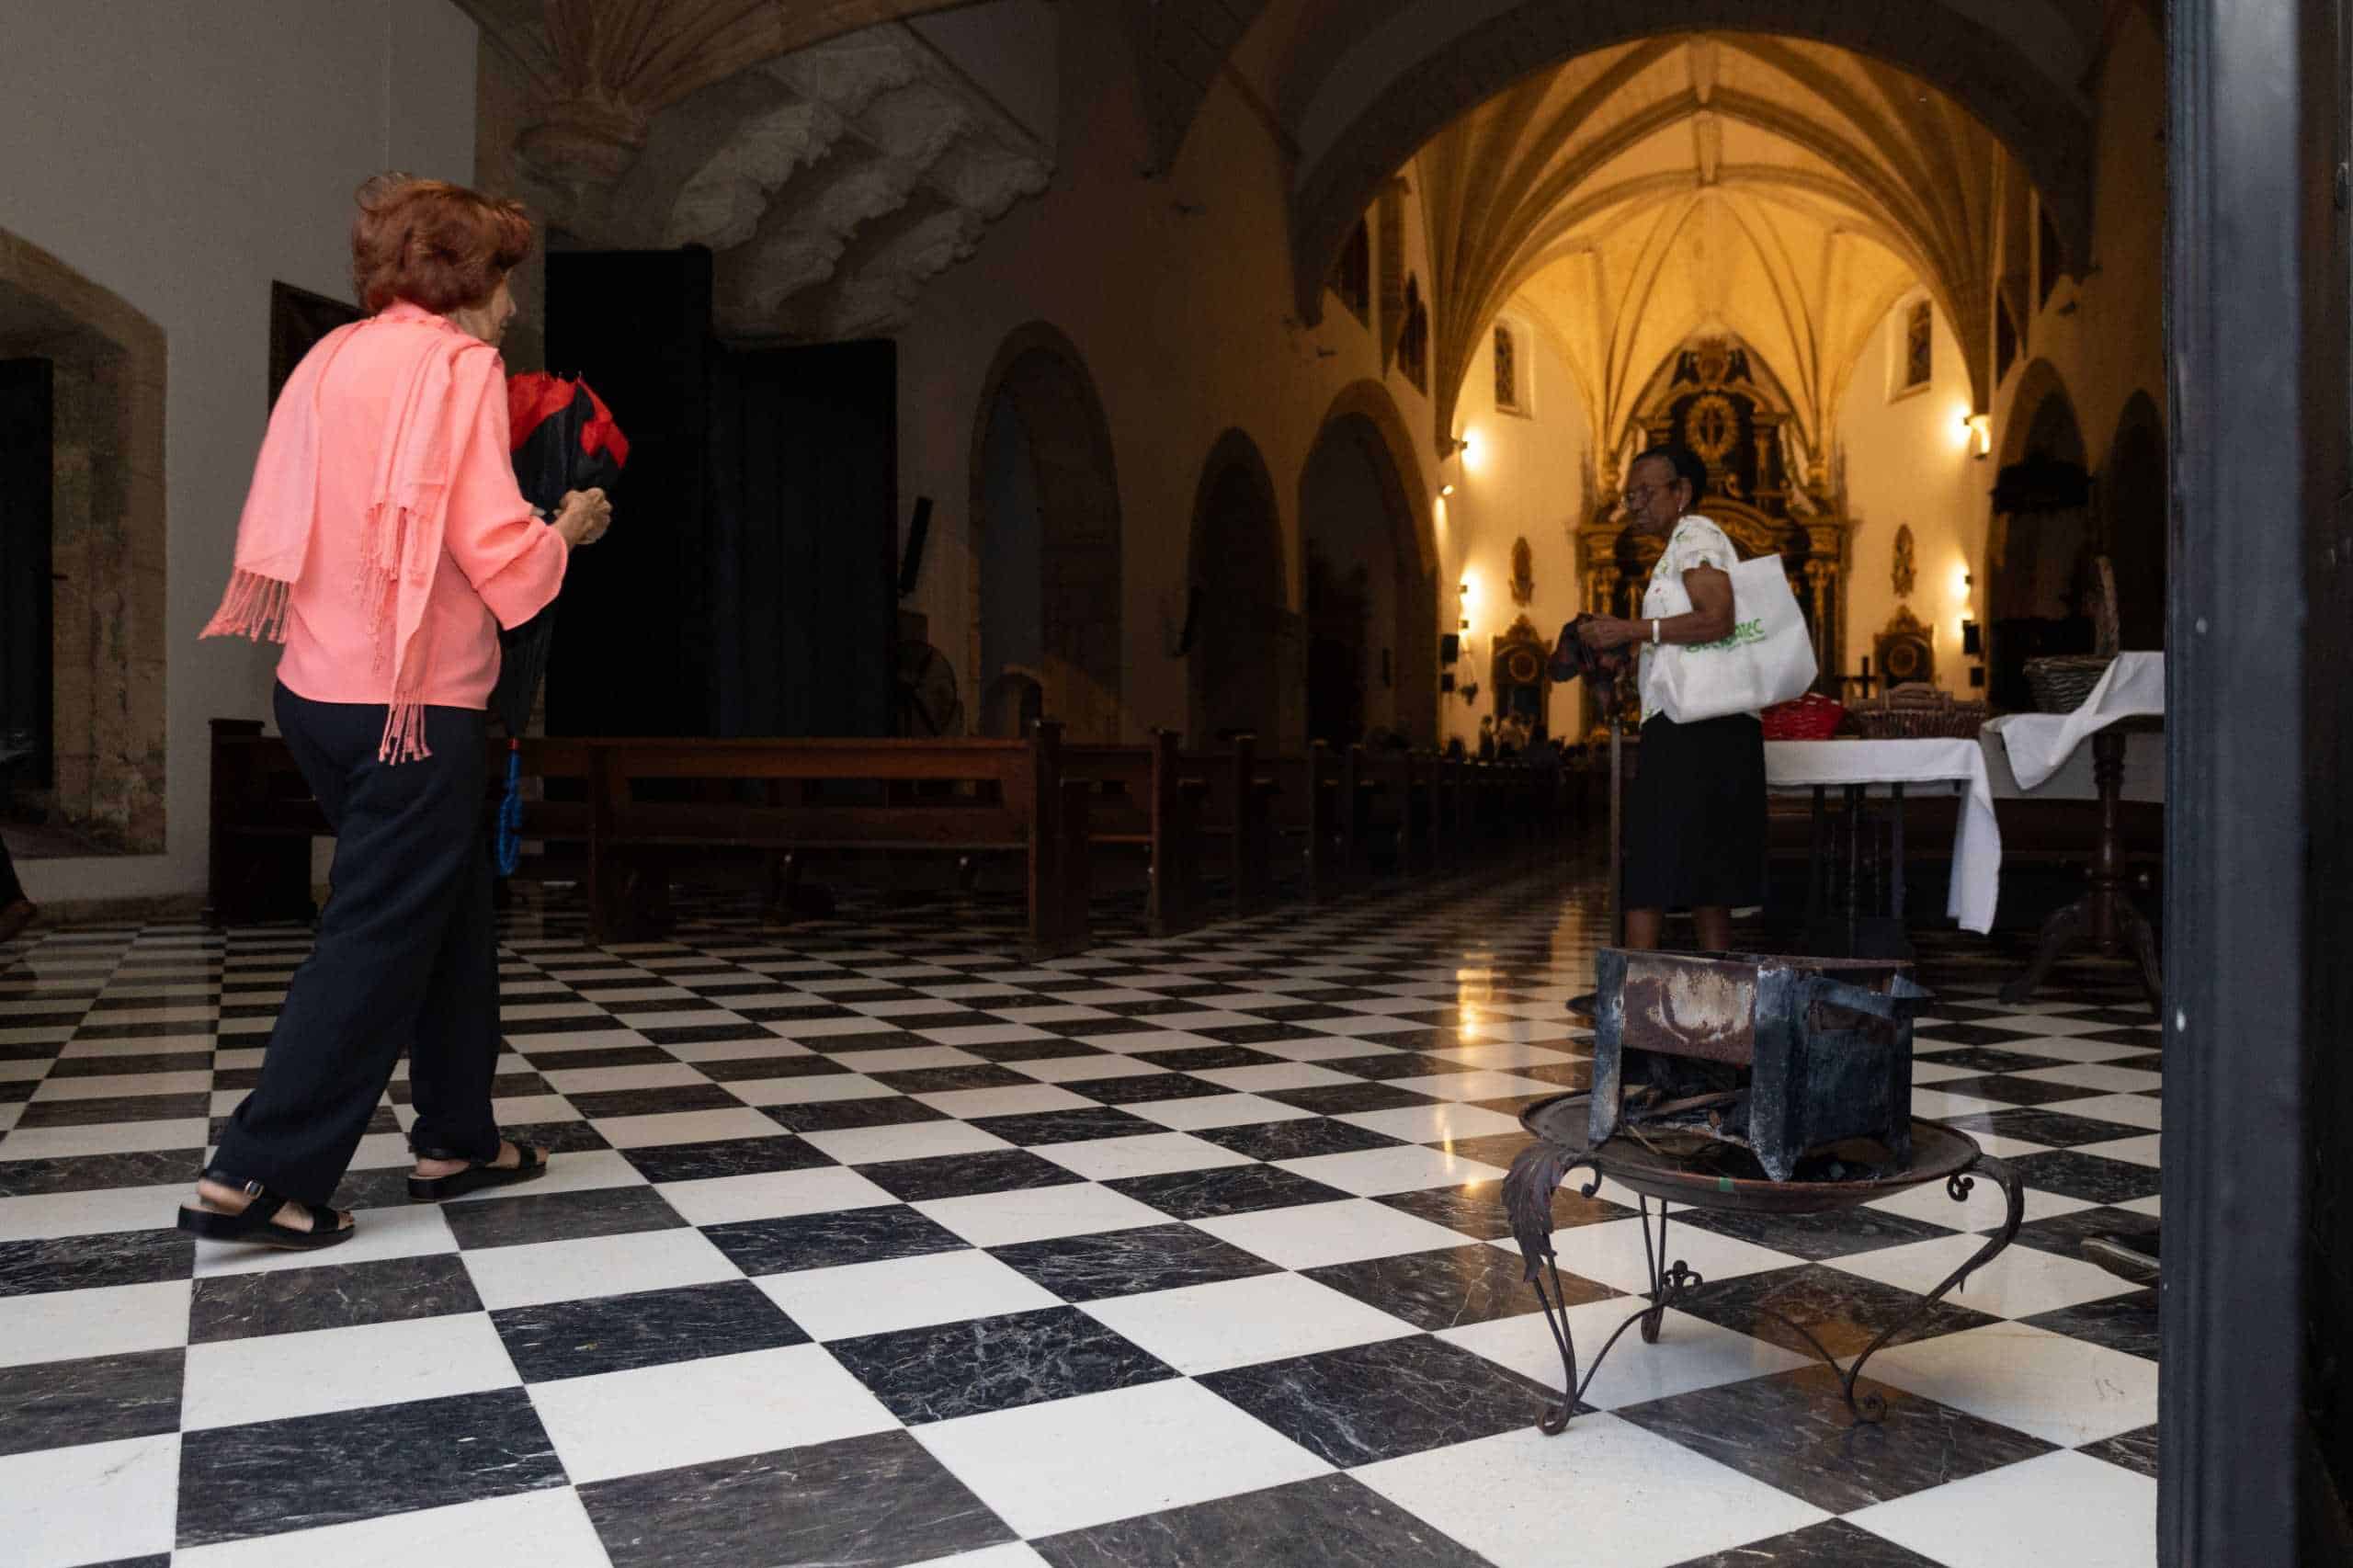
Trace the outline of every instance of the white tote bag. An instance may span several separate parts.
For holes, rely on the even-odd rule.
[[[1767,555],[1737,562],[1730,571],[1734,604],[1734,628],[1728,637],[1707,644],[1662,646],[1652,654],[1658,665],[1663,712],[1677,723],[1690,723],[1736,713],[1750,713],[1802,696],[1814,682],[1818,671],[1809,631],[1779,555]]]

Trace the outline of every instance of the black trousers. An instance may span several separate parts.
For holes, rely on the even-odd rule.
[[[24,893],[14,869],[12,859],[4,841],[0,843],[0,911],[23,899]]]
[[[221,1172],[316,1206],[328,1203],[357,1150],[404,1049],[410,1053],[415,1147],[488,1161],[500,1147],[490,1093],[500,1044],[497,953],[484,821],[486,713],[436,706],[425,711],[428,758],[386,766],[376,757],[387,714],[384,707],[311,702],[279,686],[274,700],[280,731],[336,835],[330,898],[322,915],[314,951],[294,975],[267,1048],[258,1084],[233,1114],[212,1165]]]

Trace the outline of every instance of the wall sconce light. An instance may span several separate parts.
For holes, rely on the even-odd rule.
[[[1438,494],[1441,498],[1449,498],[1455,494],[1457,487],[1452,483],[1448,483],[1441,485]]]

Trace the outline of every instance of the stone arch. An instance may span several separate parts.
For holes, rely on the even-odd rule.
[[[1412,60],[1365,102],[1319,137],[1293,192],[1295,297],[1305,320],[1320,321],[1323,287],[1347,232],[1387,179],[1455,118],[1540,71],[1607,46],[1665,34],[1712,30],[1790,36],[1844,48],[1914,74],[1968,108],[2016,157],[2041,193],[2071,259],[2088,255],[2091,226],[2091,120],[2085,108],[2048,77],[2024,44],[1940,3],[1908,6],[1901,27],[1890,26],[1880,0],[1664,0],[1633,9],[1546,0],[1526,0],[1474,26],[1418,49],[1404,39],[1388,40],[1391,53]]]
[[[1289,654],[1293,642],[1279,497],[1260,449],[1245,431],[1234,427],[1219,437],[1204,464],[1194,506],[1188,564],[1188,732],[1193,744],[1206,746],[1230,732],[1250,732],[1270,746],[1287,737],[1286,708],[1295,695]]]
[[[1071,740],[1117,740],[1122,722],[1124,592],[1122,520],[1108,425],[1096,386],[1076,347],[1057,329],[1040,321],[1017,329],[1006,339],[987,376],[976,415],[971,457],[973,571],[972,685],[983,691],[1007,669],[1030,671],[1042,687],[1046,716],[1062,721]]]
[[[2003,435],[1994,514],[1989,527],[1985,562],[1989,697],[1997,708],[2018,710],[2032,704],[2022,667],[2036,655],[2091,652],[2091,624],[2076,597],[2086,560],[2098,545],[2082,427],[2064,381],[2049,361],[2038,358],[2024,369]]]
[[[47,454],[19,458],[19,472],[37,481],[40,463],[48,463],[50,594],[47,604],[48,712],[28,717],[47,726],[47,777],[18,781],[83,849],[150,854],[165,849],[166,834],[166,522],[164,483],[166,345],[163,330],[140,311],[42,249],[0,230],[0,360],[45,363],[51,422]],[[13,668],[39,648],[0,643]]]
[[[2129,650],[2161,649],[2165,646],[2169,573],[2170,523],[2169,455],[2165,425],[2156,402],[2144,391],[2136,391],[2122,411],[2101,468],[2100,496],[2103,537],[2117,579],[2121,647]]]
[[[1352,742],[1370,730],[1392,729],[1420,747],[1435,744],[1437,729],[1437,549],[1431,512],[1404,421],[1384,387],[1360,381],[1343,391],[1330,407],[1301,472],[1299,517],[1302,601],[1306,635],[1309,738]],[[1352,671],[1361,705],[1350,718],[1343,692]],[[1351,635],[1346,620],[1358,615],[1361,629]]]

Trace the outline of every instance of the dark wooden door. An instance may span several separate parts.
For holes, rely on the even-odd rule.
[[[13,773],[13,782],[44,790],[53,782],[52,552],[52,377],[50,360],[28,358],[0,361],[0,756],[28,743],[31,750]]]

